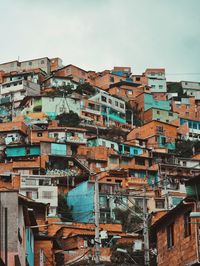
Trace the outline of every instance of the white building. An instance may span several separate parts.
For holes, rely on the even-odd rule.
[[[50,74],[51,67],[50,64],[50,59],[47,57],[43,57],[45,58],[41,58],[24,61],[18,61],[18,60],[1,64],[0,65],[0,70],[5,71],[3,72],[9,73],[13,71],[15,71],[20,72],[18,71],[23,71],[40,68],[41,69],[47,73],[45,74]]]
[[[147,80],[147,85],[151,87],[151,92],[156,93],[166,93],[167,91],[166,80],[165,73],[165,69],[161,68],[147,68],[143,74],[143,78],[144,76]]]
[[[182,82],[181,80],[181,85],[183,89],[183,92],[187,94],[188,96],[192,96],[195,97],[196,100],[200,100],[200,82],[183,81]]]
[[[15,81],[11,81],[6,83],[3,83],[0,87],[0,91],[1,97],[2,99],[7,97],[10,96],[11,96],[11,100],[14,104],[14,107],[18,107],[20,103],[24,98],[26,96],[40,95],[40,85],[37,84],[26,80],[19,80]]]
[[[21,175],[20,189],[20,193],[38,202],[46,203],[50,203],[49,215],[55,215],[57,214],[58,200],[58,190],[56,182],[52,181],[52,176],[42,175]]]
[[[116,122],[125,124],[126,122],[126,116],[125,114],[126,110],[125,101],[116,97],[112,96],[104,91],[100,91],[99,93],[91,97],[89,100],[100,103],[101,107],[101,114],[103,115],[104,119],[106,122],[107,126],[109,126]]]

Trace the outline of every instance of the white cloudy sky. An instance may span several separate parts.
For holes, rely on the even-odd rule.
[[[200,0],[56,0],[0,0],[0,26],[1,30],[0,45],[0,63],[17,59],[19,55],[20,60],[22,60],[46,56],[51,57],[61,57],[65,65],[71,63],[79,66],[87,70],[93,69],[99,71],[106,69],[111,69],[114,65],[119,66],[131,66],[133,73],[139,74],[148,67],[165,67],[168,74],[168,80],[179,80],[183,79],[200,81]],[[180,73],[187,73],[187,75],[180,75]]]

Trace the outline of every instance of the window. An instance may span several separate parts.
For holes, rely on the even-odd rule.
[[[102,141],[102,146],[105,146],[106,148],[106,142],[104,141]]]
[[[159,89],[163,89],[163,85],[159,85]]]
[[[115,147],[115,145],[113,144],[111,144],[111,148],[114,149]]]
[[[157,114],[160,114],[160,111],[157,111]]]
[[[54,138],[58,138],[58,133],[54,133]]]
[[[32,66],[32,62],[30,60],[29,65],[30,66]]]
[[[36,180],[34,179],[26,179],[26,182],[25,182],[27,186],[33,186],[31,185],[35,186],[36,184]]]
[[[140,81],[140,77],[136,77],[136,81]]]
[[[44,64],[45,63],[44,60],[41,60],[41,64]]]
[[[104,96],[102,96],[101,99],[103,102],[107,102],[107,98]]]
[[[174,245],[174,224],[171,224],[167,226],[167,247],[170,248]]]
[[[40,132],[38,134],[37,132],[37,137],[42,137],[43,134]]]
[[[135,204],[135,205],[141,209],[143,209],[143,207],[144,203],[142,198],[134,198]],[[147,205],[147,201],[146,199],[146,203]]]
[[[164,126],[156,126],[156,129],[157,133],[163,133],[164,132],[163,127]]]
[[[159,200],[161,199],[157,200],[159,199],[155,200],[155,202],[156,208],[160,209],[164,209],[164,200]]]
[[[99,168],[103,165],[100,163],[96,163],[96,167]]]
[[[110,99],[108,100],[109,104],[112,104],[112,100]]]
[[[117,101],[115,101],[115,106],[119,107],[117,106],[119,105]]]
[[[190,220],[190,210],[188,213],[187,211],[184,215],[184,237],[187,237],[191,235],[191,231]]]
[[[42,197],[47,199],[51,199],[52,197],[53,192],[51,191],[43,191],[42,193]]]
[[[26,193],[26,197],[31,198],[32,198],[32,192],[28,191]]]
[[[120,103],[120,108],[124,109],[122,108],[124,108],[124,104]]]
[[[173,116],[173,113],[171,112],[169,112],[169,116]]]
[[[169,120],[166,120],[166,123],[169,123]]]
[[[114,77],[110,76],[110,82],[114,82]]]
[[[135,164],[138,165],[143,165],[144,167],[145,163],[145,159],[143,158],[135,158]]]
[[[29,155],[30,155],[30,147],[27,147],[26,150],[26,154]]]
[[[113,164],[117,164],[117,160],[118,162],[117,158],[115,158],[111,157],[110,159],[110,163]]]
[[[186,161],[184,161],[182,162],[183,166],[186,166]]]
[[[161,139],[161,144],[164,145],[166,144],[166,139],[167,138],[163,137]]]

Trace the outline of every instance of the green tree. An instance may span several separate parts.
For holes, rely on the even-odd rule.
[[[68,112],[70,113],[63,113],[57,116],[56,119],[57,120],[59,121],[59,126],[64,126],[75,127],[79,125],[81,121],[80,117],[77,115],[79,114],[77,114],[72,111]]]
[[[197,154],[200,153],[200,141],[196,140],[197,141],[185,140],[178,140],[176,143],[176,147],[175,151],[176,155],[182,157],[189,158],[193,156],[193,154]]]
[[[75,91],[80,94],[82,95],[85,94],[90,95],[94,95],[96,92],[95,88],[93,86],[86,82],[87,83],[80,84],[78,85]]]
[[[116,218],[116,219],[120,221],[122,225],[123,231],[128,232],[133,232],[138,230],[141,229],[142,225],[142,219],[139,217],[142,213],[141,209],[139,207],[135,206],[132,209],[132,211],[130,208],[125,210],[118,208],[117,208],[114,210]],[[133,213],[135,212],[136,214]]]
[[[138,126],[142,126],[143,124],[143,122],[140,117],[141,112],[140,112],[136,106],[131,106],[130,103],[127,102],[126,105],[126,121],[131,124],[132,122],[132,118],[133,120],[133,125]]]

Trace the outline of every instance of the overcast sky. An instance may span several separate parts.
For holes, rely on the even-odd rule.
[[[20,61],[40,57],[61,57],[65,65],[74,64],[87,70],[101,71],[105,69],[110,69],[114,66],[132,66],[132,73],[139,74],[149,67],[165,67],[168,74],[168,80],[191,80],[200,81],[200,0],[78,0],[0,0],[0,26],[1,30],[0,45],[0,63],[15,60],[19,57]],[[174,75],[178,73],[190,73],[190,75]]]

